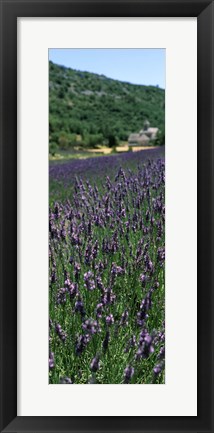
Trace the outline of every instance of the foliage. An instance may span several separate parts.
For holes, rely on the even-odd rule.
[[[53,156],[57,153],[58,147],[57,143],[55,142],[51,142],[49,147],[49,151],[52,156]]]
[[[157,138],[156,136],[155,143],[153,144],[160,146],[166,145],[165,144],[165,132],[163,131],[158,131]]]
[[[108,146],[111,148],[115,147],[117,144],[117,139],[115,135],[111,134],[108,136]]]

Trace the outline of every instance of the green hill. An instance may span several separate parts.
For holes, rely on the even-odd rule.
[[[54,148],[67,149],[76,146],[89,147],[93,147],[99,144],[106,144],[112,146],[117,142],[126,141],[130,133],[139,131],[143,126],[144,120],[149,120],[151,125],[160,128],[160,142],[164,140],[165,126],[165,90],[152,86],[137,85],[108,78],[105,76],[87,72],[83,72],[60,66],[50,62],[49,65],[49,117],[50,149]]]

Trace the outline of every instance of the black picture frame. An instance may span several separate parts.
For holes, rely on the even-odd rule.
[[[214,59],[214,2],[207,0],[145,0],[112,1],[28,0],[0,0],[1,55],[0,64],[0,90],[1,106],[0,111],[1,151],[0,160],[1,164],[0,179],[1,190],[0,194],[1,206],[0,259],[1,269],[0,273],[1,341],[1,358],[0,362],[1,374],[1,399],[0,432],[80,432],[94,431],[117,432],[121,431],[130,432],[210,432],[214,432],[213,411],[213,323],[212,319],[213,301],[213,275],[212,271],[213,253],[213,201],[214,185],[213,175],[214,99],[213,63]],[[17,417],[17,221],[16,217],[17,213],[17,17],[78,17],[197,17],[197,36],[198,40],[197,59],[198,82],[197,86],[198,98],[198,127],[197,131],[198,143],[197,151],[198,159],[197,166],[198,174],[198,335],[198,417],[149,417],[145,416],[131,417],[94,417]],[[188,332],[183,338],[188,338]]]

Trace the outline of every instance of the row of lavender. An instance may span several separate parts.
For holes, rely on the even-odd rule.
[[[82,178],[84,181],[89,180],[93,185],[95,181],[98,188],[108,174],[111,179],[114,179],[116,173],[119,169],[121,167],[126,170],[131,169],[135,171],[138,164],[144,163],[149,159],[155,160],[160,159],[164,159],[165,151],[164,145],[163,146],[150,149],[146,149],[138,152],[128,152],[85,159],[76,159],[64,161],[51,161],[49,168],[49,172],[50,186],[49,195],[51,206],[55,200],[61,201],[66,199],[73,191],[73,186],[75,181],[75,177]]]
[[[49,342],[49,383],[98,383],[102,384],[149,383],[164,383],[165,335],[164,269],[165,263],[165,209],[164,202],[165,180],[165,166],[163,158],[156,161],[149,161],[140,167],[136,173],[120,168],[114,180],[107,177],[102,188],[76,179],[72,199],[62,204],[55,202],[51,208],[49,218],[50,299]]]

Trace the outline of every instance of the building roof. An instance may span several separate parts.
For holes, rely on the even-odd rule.
[[[146,132],[148,133],[152,133],[153,134],[158,132],[158,128],[156,127],[149,127]]]
[[[129,142],[131,142],[134,141],[132,142],[138,141],[139,137],[139,133],[131,133],[128,139]]]
[[[140,135],[139,134],[138,142],[146,142],[144,141],[148,142],[149,141],[149,137],[145,134],[144,133]]]
[[[138,144],[143,143],[148,143],[149,141],[149,137],[145,134],[141,134],[141,135],[138,133],[134,133],[130,134],[130,135],[128,139],[129,143],[134,143]]]

